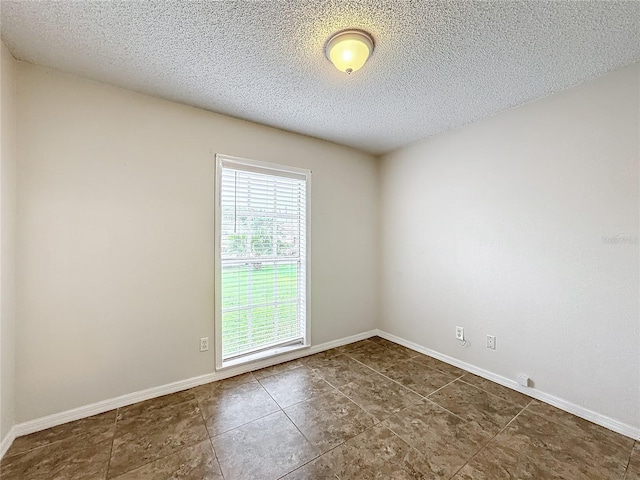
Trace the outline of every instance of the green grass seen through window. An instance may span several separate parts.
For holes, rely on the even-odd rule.
[[[222,338],[223,358],[240,352],[290,338],[296,334],[297,322],[298,268],[297,264],[265,265],[257,262],[253,264],[222,267]],[[256,305],[255,307],[246,308],[250,305]],[[275,303],[275,305],[259,305]]]

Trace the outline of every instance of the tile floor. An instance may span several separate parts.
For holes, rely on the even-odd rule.
[[[0,474],[1,480],[62,479],[189,479],[263,480],[472,479],[607,479],[640,480],[640,443],[449,365],[376,337],[287,363],[144,402],[18,438],[2,460]]]

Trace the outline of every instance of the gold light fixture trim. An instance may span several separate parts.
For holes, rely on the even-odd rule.
[[[373,51],[374,47],[374,41],[369,33],[359,30],[345,30],[336,33],[330,37],[325,46],[325,55],[335,66],[339,70],[349,74],[358,70],[364,65]]]

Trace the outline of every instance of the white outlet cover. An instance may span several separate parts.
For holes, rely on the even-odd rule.
[[[496,350],[496,337],[491,335],[487,335],[487,348]]]
[[[518,374],[517,377],[517,381],[519,385],[527,387],[529,386],[529,377],[525,374]]]
[[[460,340],[464,340],[464,328],[459,326],[456,326],[456,339]]]

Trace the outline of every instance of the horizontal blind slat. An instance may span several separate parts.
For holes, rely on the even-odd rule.
[[[298,173],[281,175],[273,170],[227,168],[223,162],[220,190],[222,273],[222,321],[223,359],[262,349],[266,346],[299,339],[304,333],[306,318],[306,239],[306,183]]]

